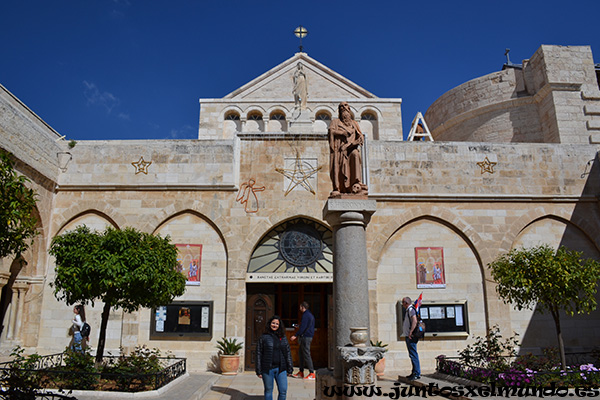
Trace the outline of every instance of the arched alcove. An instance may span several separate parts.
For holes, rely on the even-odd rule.
[[[466,301],[468,312],[468,331],[471,336],[484,335],[486,327],[485,304],[482,270],[477,256],[463,234],[450,224],[433,218],[424,217],[410,222],[398,229],[389,239],[383,249],[377,270],[376,289],[378,324],[378,335],[377,339],[389,344],[389,351],[386,357],[393,370],[411,370],[402,333],[400,303],[402,298],[407,296],[414,300],[423,292],[423,303]],[[427,249],[440,247],[443,251],[445,286],[418,288],[416,249]],[[435,369],[435,357],[440,354],[456,355],[456,349],[466,345],[464,336],[450,336],[427,342],[419,351],[423,370],[431,370]],[[427,270],[427,276],[431,276],[433,271]]]
[[[600,260],[600,253],[590,238],[580,229],[572,223],[561,218],[553,216],[546,216],[533,221],[522,230],[514,241],[512,248],[529,248],[545,244],[549,245],[554,248],[564,246],[572,250],[583,252],[584,257]],[[548,313],[542,314],[534,310],[516,310],[510,305],[511,321],[513,330],[519,333],[522,344],[521,353],[531,352],[539,353],[543,347],[557,347],[557,340],[554,320]],[[560,313],[562,333],[566,350],[572,352],[589,350],[598,344],[597,333],[600,329],[600,309],[588,314],[569,316],[562,312]],[[600,303],[600,294],[596,294],[596,301]]]

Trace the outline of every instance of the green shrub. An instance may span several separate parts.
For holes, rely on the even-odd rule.
[[[164,366],[160,359],[161,355],[159,348],[150,349],[145,346],[136,346],[134,350],[128,355],[125,354],[123,348],[121,348],[119,358],[113,363],[103,365],[102,372],[109,378],[114,380],[119,390],[124,391],[132,391],[145,390],[154,385],[156,378],[155,376],[142,376],[138,378],[132,378],[131,375],[137,375],[156,374],[162,370]]]
[[[21,398],[26,399],[30,398],[35,399],[36,394],[41,387],[41,379],[36,369],[41,356],[36,353],[26,356],[23,355],[24,349],[18,346],[9,355],[14,358],[9,367],[9,371],[3,373],[0,380],[1,392],[7,398]],[[7,388],[5,392],[3,388]]]
[[[95,366],[94,358],[90,353],[89,347],[81,351],[67,348],[64,353],[63,361],[64,365],[61,367],[61,371],[64,371],[60,380],[60,388],[69,389],[91,390],[94,389],[98,382],[97,370]]]
[[[513,336],[502,341],[502,337],[499,327],[496,325],[488,331],[487,337],[476,337],[475,343],[467,345],[465,349],[459,352],[460,360],[462,363],[471,367],[482,368],[502,371],[507,369],[511,363],[511,358],[515,357],[517,353],[515,348],[520,345],[516,337],[519,335],[515,332]]]

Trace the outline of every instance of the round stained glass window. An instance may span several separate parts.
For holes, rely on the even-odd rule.
[[[319,234],[315,229],[307,225],[299,225],[297,226],[292,226],[281,235],[281,239],[279,243],[279,250],[284,260],[290,264],[299,267],[305,267],[314,264],[318,259],[322,258],[322,246]]]
[[[271,230],[261,241],[253,252],[246,272],[253,273],[282,273],[299,272],[322,273],[331,273],[333,264],[333,241],[332,232],[325,226],[313,220],[299,218],[281,224]]]

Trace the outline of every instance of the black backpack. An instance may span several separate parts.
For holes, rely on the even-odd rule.
[[[420,313],[415,307],[411,305],[415,310],[417,319],[417,326],[413,332],[413,335],[412,335],[414,339],[420,339],[424,338],[426,330],[426,326],[421,317]]]
[[[80,330],[81,336],[84,337],[89,337],[90,333],[91,333],[91,329],[90,325],[86,322],[84,322]]]

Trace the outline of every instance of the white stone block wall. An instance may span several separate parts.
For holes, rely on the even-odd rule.
[[[590,46],[541,46],[531,58],[524,61],[522,69],[510,68],[475,79],[448,91],[430,106],[425,117],[435,140],[442,141],[520,142],[571,143],[589,143],[590,134],[594,133],[596,117],[592,107],[598,104],[600,95]]]

